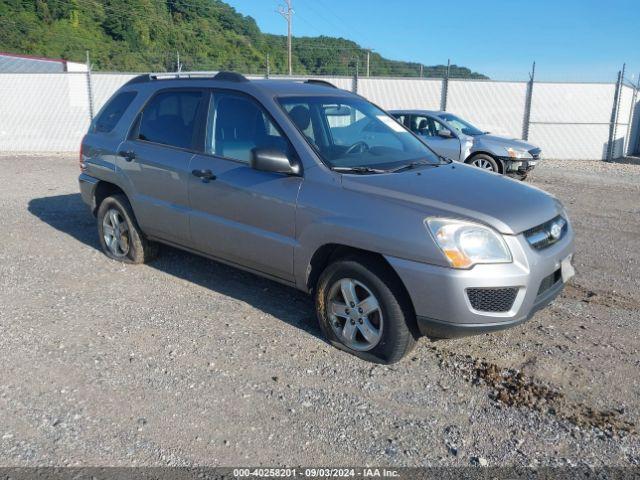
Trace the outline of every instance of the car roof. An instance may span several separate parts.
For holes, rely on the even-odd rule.
[[[253,93],[264,93],[276,96],[285,95],[320,95],[343,96],[353,96],[353,93],[338,88],[329,82],[323,80],[309,79],[249,79],[239,74],[232,72],[221,72],[215,75],[186,73],[182,74],[177,73],[159,74],[147,74],[138,76],[130,80],[125,86],[134,89],[138,86],[154,90],[162,88],[181,87],[187,86],[204,88],[209,87],[215,87],[231,89]]]
[[[438,116],[448,112],[431,110],[415,109],[406,110],[404,109],[395,109],[393,110],[388,110],[388,112],[394,114],[398,114],[425,115],[429,115]]]

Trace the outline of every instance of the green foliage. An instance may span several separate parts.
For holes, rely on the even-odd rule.
[[[264,73],[268,54],[271,74],[286,73],[286,36],[262,34],[253,18],[239,14],[234,8],[220,0],[0,0],[0,51],[65,58],[72,61],[83,62],[88,49],[95,70],[139,71],[175,71],[178,51],[183,70],[233,70],[245,73]],[[361,75],[366,73],[366,51],[354,42],[341,38],[321,37],[293,37],[293,67],[296,74],[319,74],[352,75],[358,67]],[[420,64],[385,59],[376,52],[370,55],[371,76],[420,76]],[[464,67],[451,66],[451,76],[471,78],[487,78]],[[446,66],[423,67],[424,77],[443,76]]]

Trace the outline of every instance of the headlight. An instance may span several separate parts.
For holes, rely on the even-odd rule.
[[[510,263],[512,259],[509,249],[501,235],[489,227],[480,224],[453,219],[439,218],[427,218],[425,222],[437,243],[453,268],[468,268],[476,264],[497,263]]]
[[[510,148],[505,148],[508,157],[514,159],[526,159],[533,158],[531,154],[525,149],[516,149],[509,147]]]

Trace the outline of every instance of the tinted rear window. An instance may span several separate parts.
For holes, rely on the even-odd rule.
[[[107,133],[112,131],[125,112],[128,107],[136,96],[136,92],[123,92],[114,97],[106,106],[99,116],[96,118],[94,126],[94,132],[98,132]]]
[[[194,134],[196,130],[196,118],[200,102],[203,97],[203,91],[167,91],[158,94],[148,103],[143,112],[139,128],[138,138],[146,141],[183,148],[192,148],[194,141]]]

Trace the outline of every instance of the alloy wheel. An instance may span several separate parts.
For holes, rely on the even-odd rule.
[[[103,236],[105,244],[111,253],[116,257],[125,257],[129,252],[130,246],[128,225],[121,212],[111,207],[105,214],[102,222],[103,230]]]
[[[492,171],[495,171],[494,167],[491,162],[485,159],[481,158],[472,161],[471,164],[476,167]]]
[[[328,296],[328,314],[330,323],[334,332],[344,345],[354,350],[361,351],[367,351],[372,349],[379,343],[382,336],[383,322],[383,316],[379,301],[368,287],[354,279],[344,278],[335,282],[330,289]]]

